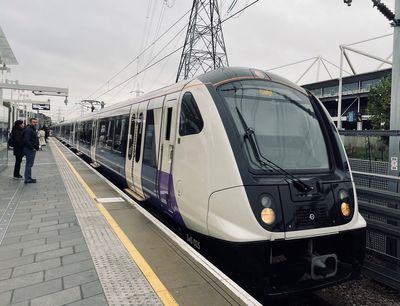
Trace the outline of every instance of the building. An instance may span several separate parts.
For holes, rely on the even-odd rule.
[[[361,113],[362,117],[362,124],[359,123],[358,129],[371,129],[372,127],[369,121],[370,117],[367,110],[368,102],[368,95],[371,87],[379,83],[381,79],[390,75],[391,73],[391,69],[387,69],[377,71],[349,76],[343,78],[342,103],[342,128],[352,130],[357,129],[357,113]],[[338,108],[339,78],[330,80],[303,85],[302,87],[308,89],[318,97],[324,105],[332,117],[334,121],[338,121]]]

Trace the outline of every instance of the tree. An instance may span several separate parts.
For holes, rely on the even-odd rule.
[[[369,95],[368,108],[368,112],[371,116],[370,120],[374,129],[390,129],[390,112],[391,90],[391,76],[390,76],[383,79],[375,86],[370,89]]]

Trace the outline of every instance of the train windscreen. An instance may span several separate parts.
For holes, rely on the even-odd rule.
[[[238,132],[244,143],[251,166],[257,169],[266,167],[262,161],[269,160],[287,170],[329,170],[329,160],[325,140],[314,108],[308,96],[290,87],[277,83],[260,80],[243,80],[224,84],[218,88],[218,92],[223,98],[231,114]]]

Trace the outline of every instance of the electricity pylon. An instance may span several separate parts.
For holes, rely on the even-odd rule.
[[[183,50],[176,79],[177,82],[194,76],[199,73],[203,73],[218,68],[228,66],[228,61],[225,44],[222,31],[221,20],[217,0],[194,0],[192,8]]]

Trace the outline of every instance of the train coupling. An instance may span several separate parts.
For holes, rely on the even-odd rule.
[[[313,255],[311,258],[311,278],[314,280],[318,280],[335,276],[337,272],[338,260],[336,254],[328,254],[324,255]]]

